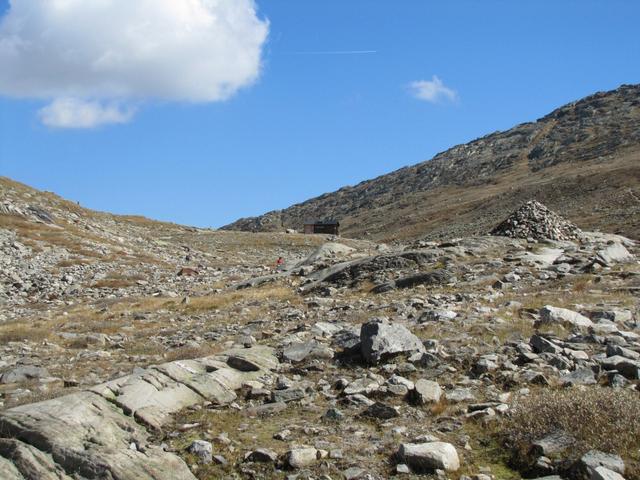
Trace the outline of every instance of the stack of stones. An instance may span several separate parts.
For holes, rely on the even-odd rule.
[[[580,236],[581,232],[579,228],[550,210],[542,204],[536,201],[528,201],[513,213],[503,222],[491,231],[490,234],[496,236],[504,236],[514,238],[520,238],[542,240],[546,239],[557,240],[572,240],[576,239]]]

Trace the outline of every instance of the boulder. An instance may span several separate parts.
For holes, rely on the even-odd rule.
[[[2,374],[0,379],[0,383],[5,384],[29,381],[49,377],[49,373],[45,368],[28,365],[20,365]]]
[[[380,402],[376,402],[361,413],[362,416],[384,420],[395,418],[399,416],[398,410],[393,407]]]
[[[407,464],[415,473],[428,473],[436,470],[457,471],[460,467],[460,461],[456,450],[454,446],[448,443],[443,442],[415,443],[406,443],[401,445],[398,453],[398,457],[402,463]]]
[[[598,261],[606,266],[621,262],[633,261],[634,257],[621,243],[614,242],[603,249],[598,251],[596,259]]]
[[[592,478],[595,471],[598,467],[604,467],[609,470],[622,475],[625,473],[625,464],[620,455],[610,454],[595,450],[591,450],[582,456],[577,463],[578,471],[584,474],[588,478]]]
[[[333,358],[334,354],[332,349],[316,341],[312,340],[307,342],[295,342],[286,347],[283,352],[283,359],[292,362],[301,362],[307,360],[320,359],[329,360]]]
[[[561,377],[560,381],[563,386],[588,385],[593,385],[597,383],[596,376],[591,368],[586,367],[584,368],[580,368],[568,374]]]
[[[407,328],[402,325],[394,323],[390,323],[384,319],[374,319],[362,325],[360,338],[361,340],[361,353],[366,362],[373,364],[377,364],[399,354],[404,354],[425,353],[426,350],[420,339],[411,333]]]
[[[189,453],[196,455],[199,459],[201,463],[207,464],[212,462],[213,456],[213,448],[211,443],[207,441],[201,440],[194,440],[188,449]]]
[[[251,348],[238,348],[227,351],[220,357],[221,361],[226,359],[227,364],[232,367],[243,372],[265,370],[276,370],[279,364],[272,348],[265,346],[260,346],[256,345]]]
[[[537,456],[543,456],[550,457],[561,453],[574,446],[576,442],[574,438],[565,432],[557,432],[546,436],[538,440],[533,442],[531,450]]]
[[[423,379],[419,379],[415,384],[414,388],[410,394],[412,401],[419,405],[423,405],[431,403],[438,403],[442,395],[442,390],[440,386],[437,382]]]
[[[277,453],[272,450],[264,448],[259,448],[251,452],[248,452],[245,456],[245,461],[253,462],[266,463],[273,463],[277,462],[278,457]]]
[[[604,370],[616,370],[627,379],[634,380],[640,379],[640,360],[634,360],[618,355],[606,358],[601,361],[601,365]]]
[[[542,308],[539,313],[540,317],[540,324],[558,323],[567,326],[581,328],[588,328],[593,326],[593,321],[577,312],[567,309],[547,305]]]
[[[286,457],[287,463],[290,467],[297,469],[306,467],[311,465],[317,461],[318,457],[318,450],[314,448],[310,447],[304,447],[300,448],[295,448],[286,453]]]
[[[560,354],[562,351],[562,347],[559,346],[552,341],[538,334],[532,336],[530,340],[530,344],[534,351],[539,354],[543,353],[547,353]]]

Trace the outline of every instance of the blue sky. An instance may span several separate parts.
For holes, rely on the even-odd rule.
[[[64,82],[74,83],[75,93],[83,81],[66,74],[55,85],[24,90],[25,75],[44,75],[42,71],[20,64],[22,78],[6,76],[0,103],[0,174],[60,195],[91,208],[119,213],[134,213],[190,225],[219,226],[245,216],[261,214],[428,159],[451,146],[543,116],[560,105],[598,91],[613,89],[624,83],[640,83],[640,2],[613,0],[462,1],[384,0],[257,1],[258,20],[269,27],[266,42],[255,36],[262,57],[259,78],[248,81],[244,71],[237,75],[246,83],[225,99],[215,99],[215,91],[185,100],[186,91],[171,88],[180,78],[168,79],[166,92],[151,81],[138,85],[139,72],[133,72],[131,100],[113,100],[113,92],[105,93],[118,109],[115,122],[91,128],[65,128],[45,124],[42,109],[65,90]],[[448,90],[431,100],[419,97],[413,82],[434,82],[434,74]],[[162,75],[185,76],[185,70],[166,68]],[[228,59],[211,65],[211,69],[227,68]],[[7,16],[8,2],[0,0],[0,12]],[[37,8],[44,0],[27,0]],[[73,39],[84,45],[81,31]],[[374,53],[336,53],[361,50]],[[103,94],[93,89],[91,99]]]

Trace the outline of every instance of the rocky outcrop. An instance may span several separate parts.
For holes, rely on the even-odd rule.
[[[219,355],[195,360],[184,360],[151,367],[138,373],[97,386],[89,390],[42,402],[18,407],[0,413],[0,470],[3,474],[2,478],[48,478],[60,480],[73,478],[127,480],[191,480],[195,478],[185,463],[176,455],[153,444],[148,429],[159,430],[171,419],[171,415],[185,408],[207,402],[219,405],[230,404],[236,397],[235,391],[244,383],[258,378],[277,366],[277,360],[269,347],[255,347],[247,350],[231,350]]]

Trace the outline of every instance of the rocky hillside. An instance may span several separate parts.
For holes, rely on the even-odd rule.
[[[300,229],[306,218],[337,218],[341,221],[343,235],[350,237],[367,237],[384,240],[422,237],[433,238],[485,233],[495,226],[495,220],[502,218],[524,201],[536,199],[569,218],[580,227],[621,233],[638,239],[640,234],[640,85],[624,85],[614,91],[599,93],[562,107],[535,122],[521,124],[508,131],[495,133],[437,155],[431,160],[309,200],[280,211],[273,211],[259,217],[243,219],[222,228],[228,230],[261,231],[282,231],[286,229]]]
[[[541,204],[530,202],[507,217],[493,235],[387,245],[358,240],[324,243],[327,237],[269,233],[215,232],[89,211],[51,195],[0,178],[3,211],[0,224],[0,480],[216,480],[220,479],[469,480],[640,480],[640,323],[640,268],[638,244],[619,235],[584,232]],[[285,264],[276,271],[264,265],[277,254],[284,256]]]

